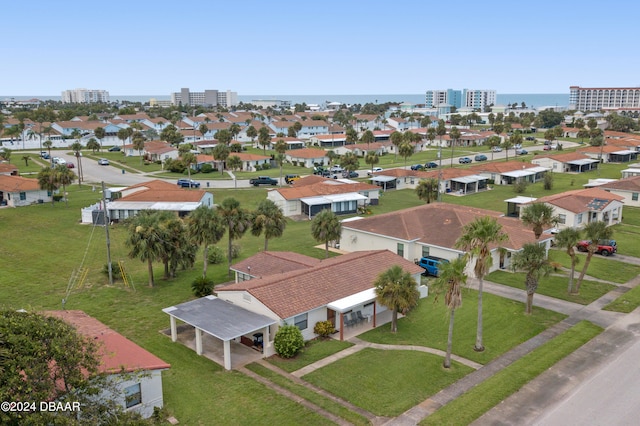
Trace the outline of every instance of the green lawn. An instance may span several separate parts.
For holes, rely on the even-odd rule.
[[[470,390],[455,400],[441,408],[420,423],[422,425],[468,425],[542,373],[559,361],[599,334],[602,329],[586,321],[582,321],[530,353]]]
[[[540,278],[537,293],[548,296],[584,305],[588,305],[616,287],[614,285],[598,282],[584,280],[580,288],[580,295],[567,294],[568,282],[568,274],[560,276],[554,275]],[[486,280],[525,290],[525,273],[513,273],[502,271],[495,271],[486,276]]]
[[[282,358],[277,355],[275,355],[266,360],[285,371],[292,372],[311,364],[328,356],[354,345],[349,342],[330,339],[320,340],[315,340],[307,341],[304,348],[295,357],[288,359]]]
[[[470,289],[463,289],[463,306],[456,310],[453,344],[453,353],[481,364],[485,364],[565,318],[564,315],[535,307],[532,315],[528,316],[524,314],[524,304],[483,292],[483,305],[484,339],[485,351],[477,352],[473,350],[476,334],[477,312],[477,292]],[[377,343],[401,345],[417,345],[446,350],[449,316],[441,296],[436,304],[432,296],[421,300],[417,308],[398,321],[398,330],[396,334],[391,333],[389,325],[378,327],[359,336],[363,340]]]
[[[640,286],[636,286],[636,287],[630,290],[607,305],[603,308],[604,310],[627,313],[631,312],[637,308],[640,304]]]
[[[427,353],[412,351],[380,350],[367,348],[304,376],[304,379],[374,414],[382,416],[396,416],[471,372],[471,368],[454,362],[448,371],[442,367],[442,357]]]
[[[603,280],[621,284],[625,283],[640,274],[640,266],[622,262],[614,259],[613,257],[605,257],[595,254],[592,258],[588,268],[587,275]],[[570,268],[570,258],[565,251],[557,250],[549,250],[549,260],[560,263],[564,268]],[[583,266],[586,258],[586,254],[578,253],[579,262],[575,269],[579,273]]]

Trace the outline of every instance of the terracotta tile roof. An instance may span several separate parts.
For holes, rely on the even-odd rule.
[[[619,147],[636,148],[640,146],[640,138],[630,137],[626,137],[628,138],[612,139],[614,138],[608,139],[607,140],[607,145],[614,145]]]
[[[17,171],[18,169],[15,165],[8,163],[4,163],[0,162],[0,174],[12,173],[13,172]]]
[[[547,158],[564,163],[565,162],[586,159],[590,159],[590,157],[584,154],[577,152],[568,152],[570,153],[552,154],[541,154],[537,155],[534,159],[541,158]]]
[[[96,340],[100,346],[98,353],[101,358],[100,371],[106,373],[116,373],[121,371],[130,372],[138,370],[146,370],[146,371],[171,368],[169,364],[108,327],[96,319],[79,310],[71,310],[69,311],[44,311],[44,315],[59,318],[75,327],[80,334]]]
[[[242,161],[257,161],[269,159],[271,158],[270,156],[241,152],[240,153],[236,152],[232,152],[228,155],[231,156],[235,156],[239,157]]]
[[[309,159],[317,158],[321,158],[326,156],[326,151],[321,149],[309,148],[303,148],[301,149],[289,150],[285,151],[285,154],[295,158],[311,158]]]
[[[386,176],[399,177],[412,176],[426,179],[431,178],[438,179],[440,172],[442,172],[441,176],[443,180],[448,180],[477,174],[477,171],[465,168],[443,168],[440,170],[423,171],[406,169],[390,169],[381,171],[373,174],[377,176]]]
[[[635,176],[622,179],[599,186],[602,190],[616,190],[627,191],[640,192],[640,176]]]
[[[231,266],[232,270],[249,274],[255,277],[265,277],[270,275],[288,272],[300,269],[304,269],[312,267],[320,263],[319,259],[314,258],[293,252],[285,252],[263,251]]]
[[[346,140],[346,134],[323,134],[321,135],[315,135],[311,138],[315,138],[322,141],[330,141],[334,140],[337,141],[341,141]]]
[[[59,121],[55,123],[63,128],[75,128],[85,130],[94,130],[99,127],[103,127],[107,125],[100,121],[93,121],[89,122],[81,121]]]
[[[329,179],[313,175],[298,179],[293,186],[274,189],[272,190],[278,192],[282,197],[288,200],[294,200],[302,198],[315,196],[341,194],[365,191],[379,190],[379,187],[368,183],[360,182],[348,183],[333,179]],[[315,181],[307,185],[305,181]]]
[[[160,180],[154,180],[130,186],[126,189],[137,188],[141,189],[117,200],[118,201],[130,201],[153,202],[200,202],[207,191],[192,189],[188,190],[181,188],[174,184]]]
[[[246,291],[255,297],[281,318],[285,319],[326,305],[337,300],[371,288],[378,275],[394,265],[399,265],[406,271],[412,274],[422,273],[423,269],[411,262],[387,250],[377,251],[359,251],[323,260],[317,265],[307,269],[297,270],[233,284],[217,289],[218,294],[227,291]]]
[[[504,232],[508,235],[508,239],[499,245],[505,248],[515,250],[520,250],[524,244],[536,242],[534,232],[519,220],[514,218],[504,217],[500,212],[444,203],[432,203],[425,205],[348,222],[343,224],[343,229],[353,229],[408,241],[415,240],[431,245],[454,249],[456,240],[462,235],[463,227],[478,217],[485,216],[494,217],[503,228]]]
[[[504,173],[517,170],[521,170],[540,166],[528,162],[514,161],[509,161],[507,162],[485,162],[474,165],[468,168],[472,170],[477,173],[483,172],[488,173]]]
[[[145,113],[137,113],[135,114],[129,114],[121,115],[119,114],[116,116],[123,120],[139,120],[150,119],[150,117]]]
[[[173,151],[177,151],[177,148],[174,147],[166,142],[162,141],[148,141],[144,143],[144,149],[147,153],[154,154],[160,154]]]
[[[578,149],[577,152],[586,153],[592,153],[599,154],[600,152],[605,153],[610,153],[619,151],[623,150],[623,147],[615,145],[611,145],[607,144],[607,145],[601,147],[599,146],[591,146],[583,148]]]
[[[579,190],[574,190],[543,197],[537,199],[536,202],[543,202],[576,213],[580,213],[588,211],[601,211],[613,201],[622,201],[625,197],[610,193],[598,187]]]
[[[39,184],[37,179],[26,178],[18,176],[4,175],[0,175],[0,189],[4,192],[16,193],[17,192],[35,191],[40,190]]]

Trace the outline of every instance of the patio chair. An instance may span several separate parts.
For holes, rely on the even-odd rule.
[[[353,323],[355,325],[360,323],[360,321],[357,316],[355,312],[351,312],[350,316]]]
[[[347,314],[344,314],[344,323],[345,327],[348,327],[354,325],[355,323],[352,319],[351,320]]]
[[[363,316],[362,312],[361,311],[357,311],[356,313],[358,318],[360,322],[367,322],[367,318]]]

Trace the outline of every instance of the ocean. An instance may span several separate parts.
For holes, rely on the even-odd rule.
[[[416,104],[425,103],[425,94],[383,94],[361,95],[342,95],[238,95],[238,100],[247,103],[257,100],[279,100],[290,101],[292,105],[300,103],[324,105],[329,102],[340,102],[348,105],[355,104],[396,102],[404,102]],[[569,94],[498,94],[496,104],[502,105],[525,102],[526,106],[536,108],[553,106],[558,107],[567,107],[569,102]],[[163,100],[170,100],[170,95],[110,95],[111,101],[126,101],[147,103],[150,99]],[[0,95],[0,102],[11,99],[18,100],[28,100],[33,99],[61,101],[61,96],[8,96]]]

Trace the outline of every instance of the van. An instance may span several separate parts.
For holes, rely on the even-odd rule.
[[[448,263],[449,261],[445,259],[433,256],[429,256],[423,257],[417,262],[417,265],[425,269],[425,273],[422,275],[426,275],[439,276],[439,266],[443,263]]]

